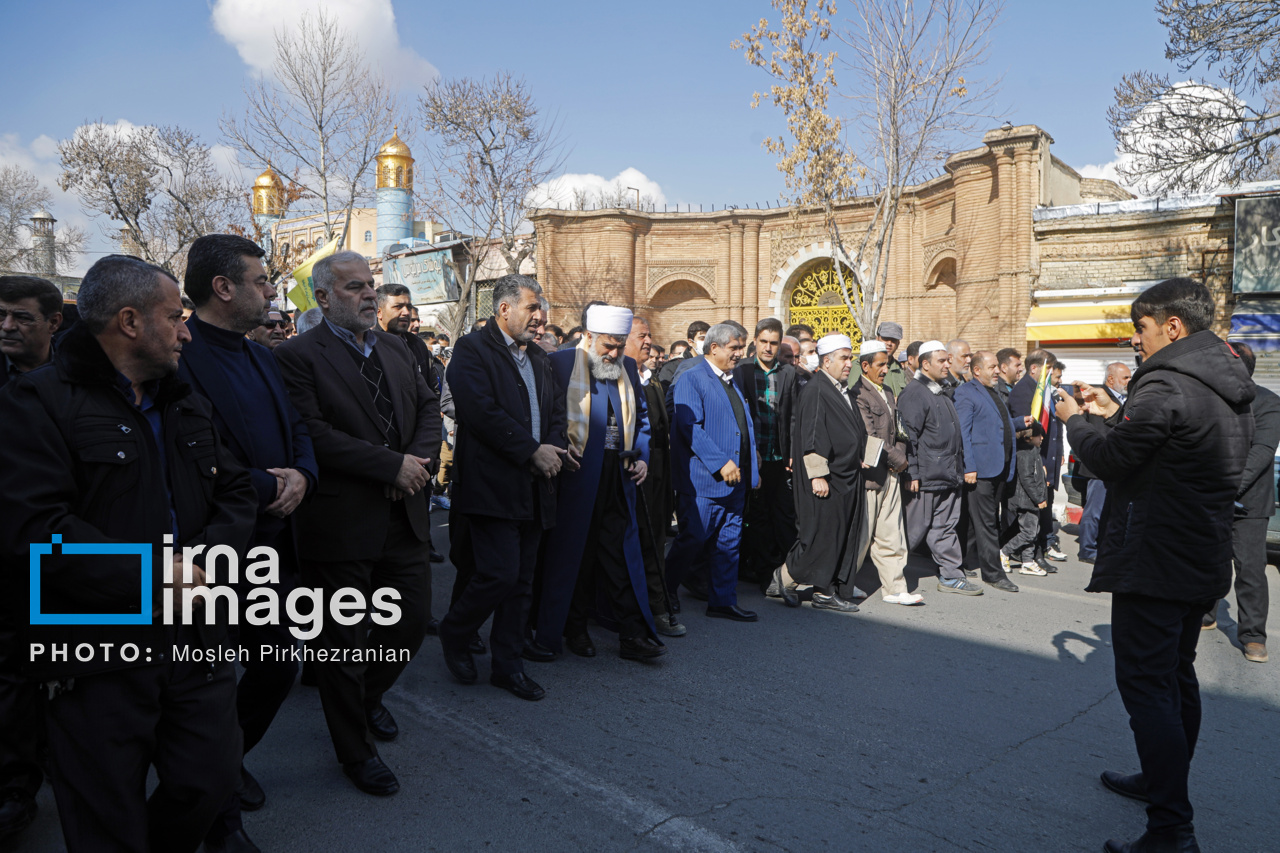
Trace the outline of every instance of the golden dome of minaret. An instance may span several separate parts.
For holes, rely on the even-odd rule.
[[[398,137],[398,126],[393,129],[393,136],[381,146],[376,157],[376,188],[395,188],[412,189],[414,160],[408,146]]]
[[[284,185],[282,180],[269,164],[267,168],[254,182],[254,187],[268,187],[283,188]]]
[[[255,179],[252,189],[253,199],[253,211],[255,215],[263,215],[276,216],[282,215],[284,210],[284,182],[269,164],[267,169]]]

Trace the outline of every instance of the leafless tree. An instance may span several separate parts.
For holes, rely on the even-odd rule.
[[[799,212],[820,211],[831,244],[833,266],[838,272],[844,301],[864,337],[874,335],[887,286],[888,260],[904,189],[941,161],[958,139],[971,132],[988,111],[997,83],[974,84],[973,75],[986,60],[992,32],[1003,7],[999,0],[855,0],[843,29],[834,32],[830,18],[837,12],[832,0],[772,0],[782,19],[778,30],[764,20],[732,45],[744,52],[749,63],[767,71],[774,80],[768,98],[786,114],[792,139],[768,138],[764,147],[778,155],[790,202]],[[869,183],[873,193],[872,216],[861,233],[844,236],[837,221],[837,206],[852,200],[861,181]],[[835,51],[823,52],[833,36],[851,49],[842,60]],[[848,122],[829,105],[834,94],[848,104]],[[845,86],[836,82],[837,67],[851,79]],[[753,107],[766,95],[757,92]]]
[[[217,231],[229,220],[242,192],[220,172],[211,148],[191,132],[179,127],[124,127],[99,121],[81,126],[72,137],[58,144],[62,170],[58,183],[63,190],[75,193],[90,216],[104,216],[128,230],[131,251],[181,277],[185,267],[186,250],[198,236]]]
[[[419,171],[420,202],[429,216],[450,231],[470,238],[459,261],[449,260],[460,286],[460,299],[449,326],[455,334],[461,329],[474,285],[486,253],[498,252],[508,273],[518,272],[522,262],[536,251],[536,236],[530,235],[526,214],[532,191],[559,170],[564,158],[555,122],[542,118],[526,83],[502,71],[490,79],[461,78],[430,83],[419,101],[420,118],[430,140],[424,155],[431,168]]]
[[[397,121],[399,104],[389,83],[371,67],[354,37],[330,14],[322,9],[304,14],[295,29],[275,32],[276,53],[272,75],[246,85],[247,108],[240,119],[225,114],[220,123],[224,136],[243,154],[242,159],[292,175],[302,191],[319,205],[326,241],[346,234],[355,204],[371,198],[372,163],[390,127]]]
[[[1117,171],[1126,182],[1150,194],[1190,193],[1253,179],[1274,172],[1280,126],[1280,4],[1272,0],[1158,0],[1156,10],[1169,35],[1165,54],[1184,74],[1199,66],[1217,74],[1218,82],[1207,79],[1173,82],[1168,75],[1139,70],[1124,76],[1115,91],[1116,100],[1107,113],[1120,156]]]
[[[31,233],[31,218],[37,212],[50,206],[52,202],[52,195],[33,174],[16,165],[0,166],[0,270],[23,271],[32,270]],[[64,268],[73,265],[83,248],[86,234],[76,227],[63,227],[56,232],[55,258],[59,266]]]

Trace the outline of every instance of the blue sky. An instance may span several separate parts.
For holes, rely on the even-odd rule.
[[[786,131],[780,115],[773,108],[749,109],[752,90],[769,85],[763,73],[751,68],[728,44],[771,8],[762,0],[652,0],[639,4],[554,0],[544,3],[472,0],[462,3],[392,1],[401,48],[413,61],[427,61],[446,76],[486,75],[502,68],[524,76],[543,109],[559,116],[570,150],[565,171],[613,178],[625,169],[637,169],[658,185],[666,202],[711,205],[776,202],[783,185],[770,156],[759,147],[762,137]],[[270,0],[53,2],[8,5],[0,45],[10,69],[19,69],[0,109],[0,162],[20,162],[50,184],[58,173],[51,141],[65,137],[87,120],[182,124],[219,143],[217,119],[224,110],[240,111],[249,65],[213,22],[212,6],[228,3],[235,32],[269,31],[256,14],[299,14],[312,0]],[[1165,33],[1149,3],[1078,1],[1070,4],[1011,0],[1000,22],[984,76],[1003,75],[996,120],[1038,124],[1054,136],[1054,153],[1075,168],[1112,161],[1114,145],[1104,118],[1114,86],[1125,70],[1170,70],[1163,56]],[[378,17],[388,0],[333,0],[350,15]],[[70,198],[59,197],[53,213],[65,221],[89,225]],[[391,31],[383,19],[367,24],[371,31]]]

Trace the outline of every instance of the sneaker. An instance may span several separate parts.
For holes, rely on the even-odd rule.
[[[1050,560],[1057,562],[1061,562],[1067,560],[1067,555],[1059,550],[1057,547],[1050,547],[1046,549],[1045,556]]]
[[[906,592],[903,593],[883,595],[881,600],[887,603],[911,606],[922,605],[925,603],[922,595]]]
[[[970,583],[965,579],[957,579],[945,580],[939,579],[937,586],[937,591],[942,592],[953,593],[971,596],[976,596],[983,595],[983,590],[979,587]]]
[[[1019,574],[1041,577],[1045,576],[1049,573],[1035,563],[1022,563],[1018,569]]]
[[[1000,553],[1000,560],[1002,568],[1006,573],[1011,569],[1011,562],[1007,554],[1002,551]]]
[[[687,628],[676,620],[671,614],[661,614],[654,617],[655,625],[657,631],[661,636],[676,637],[686,636]]]

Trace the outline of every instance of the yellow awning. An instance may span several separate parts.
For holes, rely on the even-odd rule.
[[[1033,306],[1028,318],[1026,336],[1028,340],[1046,341],[1069,340],[1114,340],[1132,337],[1133,327],[1130,318],[1130,301],[1118,301]]]

